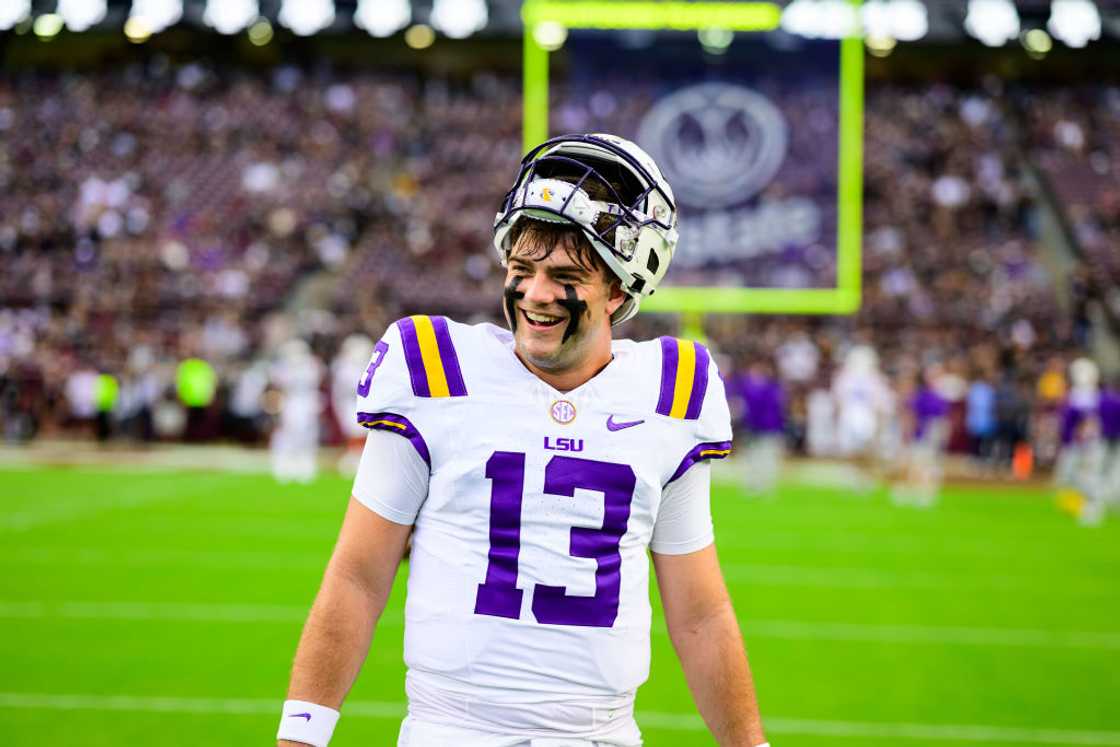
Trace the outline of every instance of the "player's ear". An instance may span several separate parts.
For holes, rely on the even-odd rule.
[[[612,279],[609,284],[608,291],[607,314],[609,316],[613,315],[623,304],[626,300],[627,296],[621,287],[621,283],[616,279]]]

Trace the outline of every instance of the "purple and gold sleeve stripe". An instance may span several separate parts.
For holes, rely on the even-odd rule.
[[[431,469],[431,459],[429,450],[424,439],[414,425],[406,418],[397,414],[383,412],[377,413],[357,412],[357,421],[359,425],[372,430],[376,429],[394,432],[408,439],[419,454]]]
[[[417,315],[402,319],[397,323],[402,339],[406,361],[414,394],[421,397],[449,397],[466,396],[467,392],[456,353],[452,341],[446,318]]]
[[[725,459],[731,452],[733,444],[729,441],[723,442],[712,442],[702,443],[693,448],[684,458],[668,482],[670,483],[681,477],[692,466],[701,461],[709,459]]]
[[[706,348],[698,342],[663,336],[660,340],[662,348],[662,373],[660,395],[656,412],[662,415],[687,420],[698,420],[707,389],[710,355]]]

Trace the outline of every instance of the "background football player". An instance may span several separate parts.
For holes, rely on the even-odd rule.
[[[1106,460],[1104,484],[1105,488],[1104,498],[1106,505],[1114,507],[1120,504],[1120,376],[1114,375],[1110,381],[1110,385],[1102,389],[1099,401],[1098,412],[1101,434],[1106,450]]]
[[[495,244],[507,272],[503,301],[509,331],[489,324],[466,326],[441,317],[411,316],[389,326],[359,384],[358,420],[370,430],[341,534],[299,644],[278,737],[295,743],[326,744],[371,641],[409,535],[413,531],[405,620],[408,710],[397,744],[404,746],[640,745],[642,740],[633,712],[635,691],[650,673],[649,550],[652,556],[669,633],[700,711],[718,744],[751,746],[765,743],[742,638],[716,559],[709,505],[709,461],[730,453],[730,418],[721,379],[709,351],[698,343],[666,337],[642,343],[612,339],[612,326],[631,317],[667,271],[677,239],[673,193],[650,158],[629,141],[607,135],[572,135],[550,140],[528,154],[495,222]]]
[[[317,475],[317,452],[319,441],[319,419],[322,408],[320,389],[323,366],[304,340],[296,338],[285,342],[281,347],[279,356],[272,369],[271,379],[281,394],[278,422],[270,437],[270,459],[273,475],[278,481],[308,483]]]
[[[1061,411],[1061,448],[1053,477],[1058,488],[1059,506],[1077,516],[1081,523],[1091,525],[1099,524],[1103,517],[1107,488],[1105,484],[1107,463],[1107,447],[1101,433],[1099,414],[1101,395],[1099,383],[1100,374],[1097,364],[1088,358],[1078,358],[1071,363],[1069,369],[1071,386]]]
[[[939,378],[944,374],[941,365],[931,365],[923,372],[920,383],[907,401],[910,417],[909,443],[906,450],[902,481],[891,488],[892,499],[897,503],[926,507],[932,506],[938,498],[943,474],[943,459],[950,431],[949,414],[949,403],[939,389]]]
[[[744,450],[744,462],[746,469],[744,487],[748,492],[764,496],[774,496],[781,470],[785,447],[785,393],[771,363],[766,360],[756,360],[751,363],[746,372],[734,379],[735,396],[740,399],[742,406],[742,425],[748,437],[748,442]]]
[[[345,338],[336,356],[331,362],[331,400],[332,410],[344,440],[344,450],[336,466],[342,474],[350,476],[356,473],[366,429],[357,422],[353,414],[354,382],[360,378],[370,359],[374,344],[365,334],[354,334]]]
[[[853,346],[846,354],[842,367],[834,377],[832,391],[836,408],[835,445],[839,455],[856,459],[866,473],[853,480],[849,487],[856,493],[869,493],[877,487],[886,463],[890,461],[897,449],[898,437],[891,429],[898,423],[895,415],[895,397],[890,385],[880,369],[878,355],[870,345]]]

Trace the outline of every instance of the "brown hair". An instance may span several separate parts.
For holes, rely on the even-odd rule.
[[[512,228],[508,239],[512,257],[514,248],[520,244],[525,247],[524,253],[528,258],[539,261],[548,258],[558,247],[567,250],[579,267],[584,270],[593,273],[601,269],[609,280],[613,277],[605,263],[580,228],[570,223],[557,223],[534,219],[522,219]]]

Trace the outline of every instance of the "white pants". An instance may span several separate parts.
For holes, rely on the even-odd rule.
[[[419,721],[409,716],[404,719],[399,734],[397,747],[640,747],[640,742],[623,746],[619,743],[599,742],[575,738],[559,737],[539,737],[507,736],[466,729],[450,725]]]

